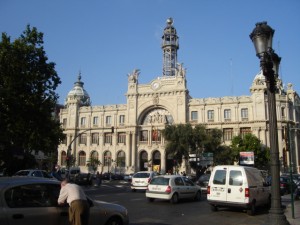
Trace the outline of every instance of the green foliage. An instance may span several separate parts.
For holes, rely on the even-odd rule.
[[[95,173],[99,165],[101,165],[101,163],[99,159],[94,157],[90,157],[89,161],[87,163],[87,167],[91,169]]]
[[[61,82],[55,70],[55,64],[51,62],[47,62],[48,60],[43,47],[43,34],[38,32],[36,28],[32,28],[28,25],[22,35],[12,42],[8,34],[2,33],[2,38],[0,44],[0,125],[0,157],[2,160],[1,165],[9,170],[9,167],[13,168],[14,160],[14,156],[23,156],[28,153],[29,154],[34,150],[40,150],[46,153],[51,153],[57,150],[58,145],[63,136],[59,121],[53,117],[56,107],[58,96],[55,92],[56,88]]]
[[[235,161],[239,161],[239,156],[240,152],[254,152],[255,162],[255,167],[259,168],[260,169],[268,169],[269,165],[270,157],[270,153],[269,149],[262,145],[261,142],[255,135],[251,134],[246,134],[244,137],[240,136],[235,136],[232,140],[231,148],[232,148],[233,153]]]

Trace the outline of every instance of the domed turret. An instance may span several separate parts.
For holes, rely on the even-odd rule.
[[[68,94],[66,101],[66,105],[68,105],[70,103],[79,103],[79,106],[90,106],[91,102],[90,103],[90,98],[88,94],[84,88],[83,87],[84,83],[81,80],[81,73],[79,73],[78,78],[78,80],[74,83],[74,87],[73,88]]]

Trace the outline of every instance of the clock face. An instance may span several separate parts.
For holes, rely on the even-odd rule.
[[[158,89],[160,85],[158,82],[154,82],[153,84],[152,82],[152,88],[154,89]]]

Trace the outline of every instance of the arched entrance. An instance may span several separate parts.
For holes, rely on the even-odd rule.
[[[152,155],[152,167],[153,171],[160,172],[161,168],[161,155],[159,151],[157,150],[155,150]]]
[[[147,171],[148,169],[148,153],[145,151],[143,151],[140,153],[139,164],[140,171]]]

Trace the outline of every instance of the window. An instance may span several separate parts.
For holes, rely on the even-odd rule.
[[[59,195],[60,189],[60,184],[28,184],[26,185],[17,186],[7,190],[5,193],[5,200],[9,208],[25,208],[36,207],[40,208],[45,207],[57,207],[57,200]]]
[[[108,166],[109,167],[111,163],[111,153],[108,151],[104,153],[104,166]]]
[[[281,109],[281,117],[285,118],[285,108],[283,106]]]
[[[242,108],[241,111],[241,116],[242,120],[248,120],[248,108]]]
[[[208,121],[214,121],[214,110],[208,110],[207,113]]]
[[[112,144],[112,133],[105,133],[104,136],[104,143],[107,144]]]
[[[243,127],[245,128],[240,128],[240,133],[243,138],[246,134],[252,133],[251,130],[251,128],[249,127]]]
[[[63,120],[63,128],[65,129],[67,126],[67,119],[65,117]]]
[[[125,167],[125,152],[124,151],[120,151],[117,156],[117,167]]]
[[[79,153],[79,162],[78,160],[79,166],[85,166],[86,164],[86,153],[82,151]]]
[[[224,112],[224,117],[225,121],[230,121],[231,119],[231,110],[229,109],[225,109]]]
[[[79,144],[83,144],[86,145],[87,143],[87,138],[86,134],[81,134],[80,133]]]
[[[111,126],[112,122],[111,124],[111,116],[106,116],[106,126]]]
[[[152,132],[152,141],[156,141],[154,142],[158,141],[161,141],[161,131],[157,129],[153,129]]]
[[[233,134],[233,129],[231,128],[226,128],[224,129],[223,130],[223,139],[224,141],[228,141],[232,140]]]
[[[193,120],[197,121],[198,119],[198,112],[196,111],[192,111],[191,114],[191,120]]]
[[[93,118],[93,126],[98,126],[98,117],[96,116],[94,117]]]
[[[118,135],[118,143],[124,143],[125,145],[126,141],[126,133],[124,132],[119,132]]]
[[[141,131],[140,132],[140,141],[144,142],[148,141],[148,131],[147,130],[143,130]]]
[[[85,127],[86,123],[86,118],[84,117],[82,117],[80,123],[81,127]]]
[[[66,159],[67,155],[65,151],[64,150],[61,154],[61,165],[66,165]]]
[[[61,143],[65,145],[67,145],[67,136],[63,136],[65,137],[63,138]]]
[[[242,186],[243,182],[243,179],[241,171],[237,171],[234,170],[230,171],[229,178],[229,185],[236,186]]]
[[[178,186],[184,186],[184,183],[181,177],[176,177],[174,181],[175,185]]]
[[[217,170],[215,173],[213,181],[213,184],[219,184],[224,185],[226,181],[226,170]]]
[[[93,159],[98,160],[98,154],[96,150],[92,152],[91,157]]]
[[[125,115],[120,115],[119,118],[119,123],[120,125],[124,125],[125,123]]]
[[[97,133],[92,133],[92,144],[97,144],[98,146],[99,142],[99,134]]]

